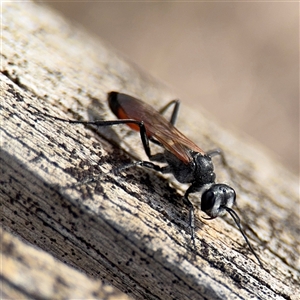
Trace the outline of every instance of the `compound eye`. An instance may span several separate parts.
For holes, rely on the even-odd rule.
[[[211,190],[207,190],[207,191],[203,193],[201,200],[201,210],[205,212],[211,211],[215,204],[215,195]]]

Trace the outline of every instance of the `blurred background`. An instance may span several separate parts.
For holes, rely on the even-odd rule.
[[[224,127],[237,129],[252,136],[274,152],[278,159],[297,175],[299,171],[299,4],[295,2],[141,2],[102,2],[47,2],[47,4],[59,11],[74,22],[82,24],[86,29],[108,42],[143,69],[168,85],[184,104],[200,110],[204,108]]]

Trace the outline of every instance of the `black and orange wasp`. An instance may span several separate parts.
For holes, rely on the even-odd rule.
[[[129,95],[113,91],[108,94],[108,103],[112,112],[117,116],[118,120],[77,121],[64,119],[46,115],[60,121],[76,124],[80,124],[100,126],[109,126],[122,124],[126,124],[134,130],[139,131],[144,149],[150,161],[137,161],[118,168],[120,170],[135,166],[142,166],[165,174],[172,173],[178,182],[183,183],[190,184],[183,197],[183,202],[189,207],[189,224],[191,231],[191,238],[195,247],[194,207],[189,198],[189,194],[199,192],[201,195],[201,210],[206,213],[209,217],[204,219],[213,219],[228,212],[232,217],[243,236],[250,249],[262,267],[262,263],[253,249],[248,239],[241,226],[240,218],[232,208],[236,200],[236,194],[233,188],[225,184],[215,183],[216,176],[214,172],[212,157],[219,155],[222,157],[222,161],[225,162],[224,155],[220,149],[205,152],[183,134],[174,126],[177,118],[180,104],[180,100],[174,100],[170,102],[161,109],[157,111],[149,105],[142,101]],[[164,148],[163,153],[152,154],[150,147],[150,141]],[[162,115],[171,105],[175,105],[169,121]],[[154,163],[165,163],[165,167]]]

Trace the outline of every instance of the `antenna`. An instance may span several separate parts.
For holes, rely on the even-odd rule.
[[[263,266],[263,265],[261,261],[255,252],[242,228],[241,225],[240,219],[236,212],[232,209],[228,207],[223,205],[222,208],[224,208],[231,216],[235,222],[236,224],[243,236],[251,251],[256,258],[259,263],[262,268]]]

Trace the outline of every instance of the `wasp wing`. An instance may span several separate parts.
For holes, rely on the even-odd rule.
[[[119,118],[124,119],[126,118],[144,122],[148,138],[154,138],[160,142],[164,148],[165,148],[185,163],[191,162],[192,157],[190,151],[200,152],[203,156],[205,152],[184,135],[163,116],[148,104],[140,100],[128,95],[119,93],[115,99],[113,111]],[[138,127],[130,126],[134,129],[138,130]]]
[[[182,161],[186,163],[190,162],[192,158],[191,154],[191,150],[200,153],[204,156],[205,152],[189,139],[184,135],[175,127],[164,118],[164,117],[160,115],[160,122],[156,122],[155,124],[150,127],[150,131],[153,137],[159,141],[166,149],[177,157]],[[147,124],[145,124],[147,131]]]

